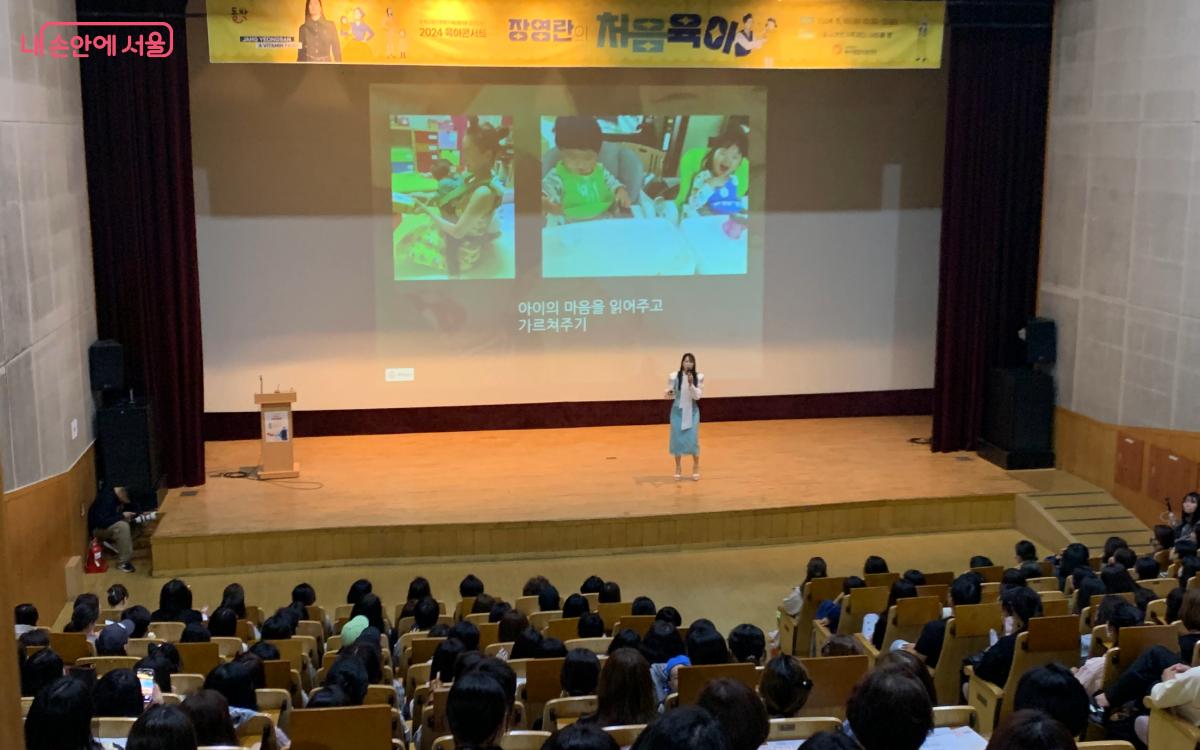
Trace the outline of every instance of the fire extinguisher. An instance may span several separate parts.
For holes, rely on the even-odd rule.
[[[97,538],[92,537],[89,547],[85,568],[85,572],[89,574],[98,573],[102,573],[107,571],[107,564],[103,557],[102,548]]]

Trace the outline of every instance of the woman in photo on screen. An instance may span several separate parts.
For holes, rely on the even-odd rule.
[[[352,35],[356,41],[363,42],[369,41],[375,36],[374,32],[365,20],[365,13],[360,6],[356,6],[351,13],[351,17],[352,21],[350,29]]]
[[[501,143],[509,136],[509,128],[480,123],[476,117],[470,117],[460,155],[467,171],[462,186],[432,203],[417,202],[417,208],[429,216],[435,229],[444,241],[443,253],[445,269],[451,276],[473,267],[500,236],[497,212],[503,202],[503,190],[495,178],[495,166],[504,148]]]
[[[298,34],[301,45],[297,54],[297,62],[341,62],[341,50],[338,31],[333,22],[324,16],[323,0],[305,0],[305,22],[299,27]]]
[[[698,433],[700,414],[698,403],[701,397],[704,378],[703,374],[697,371],[695,356],[686,352],[682,357],[679,369],[669,376],[666,396],[673,400],[670,415],[669,451],[673,455],[675,463],[674,480],[681,480],[681,457],[686,454],[692,456],[692,480],[700,481]]]

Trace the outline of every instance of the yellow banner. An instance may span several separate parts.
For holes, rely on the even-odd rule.
[[[945,0],[844,0],[840,2],[697,0],[582,0],[551,2],[524,0],[307,0],[233,0],[232,5],[209,1],[208,26],[210,58],[213,62],[323,62],[356,64],[539,67],[646,67],[784,69],[938,68],[940,64]]]

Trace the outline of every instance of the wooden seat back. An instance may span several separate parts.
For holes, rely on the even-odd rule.
[[[866,574],[863,578],[867,587],[890,587],[895,581],[899,580],[900,574],[896,572],[884,572],[878,573]]]
[[[632,630],[637,633],[640,637],[644,638],[649,631],[656,619],[655,615],[629,615],[618,618],[613,625],[613,634],[626,629]]]
[[[150,622],[147,633],[153,633],[157,639],[172,643],[176,643],[180,641],[185,626],[182,622],[164,621],[159,622]]]
[[[881,614],[887,609],[890,590],[888,586],[854,588],[843,601],[837,629],[837,634],[852,635],[861,631],[864,617],[868,614]]]
[[[807,717],[803,718],[770,718],[768,741],[795,740],[805,740],[818,733],[825,731],[836,732],[841,730],[842,724],[841,720],[833,717]]]
[[[86,633],[49,632],[49,647],[62,659],[64,666],[70,666],[77,663],[79,659],[96,656],[93,644],[88,639]]]
[[[605,625],[605,635],[611,635],[613,627],[617,621],[625,617],[632,616],[632,601],[628,602],[619,602],[601,603],[596,606],[596,611],[602,619]]]
[[[588,650],[598,655],[606,655],[610,646],[612,641],[612,637],[597,637],[593,638],[577,638],[566,641],[564,644],[569,651],[576,648]]]
[[[352,707],[295,710],[291,712],[289,732],[291,750],[339,750],[343,748],[390,748],[392,733],[392,712],[388,705],[365,705]]]
[[[898,600],[888,611],[882,648],[888,649],[895,640],[903,640],[909,642],[916,642],[925,624],[940,618],[942,613],[942,603],[935,597],[912,597]],[[880,627],[884,622],[875,626]]]
[[[206,675],[221,664],[220,651],[218,644],[210,643],[177,643],[176,647],[180,656],[181,671],[196,674]]]
[[[870,664],[869,658],[865,655],[853,656],[800,658],[813,685],[809,697],[800,713],[801,716],[845,718],[845,707],[854,686],[868,671]]]
[[[543,632],[546,636],[556,638],[563,641],[578,638],[578,626],[579,618],[564,618],[552,619],[547,623]]]
[[[1003,576],[1003,566],[997,565],[991,566],[970,568],[970,572],[974,572],[980,575],[984,583],[1000,583]]]
[[[780,645],[782,653],[800,656],[809,656],[813,651],[813,620],[822,601],[833,601],[842,593],[845,577],[815,578],[803,586],[800,612],[793,616],[780,610]]]
[[[742,683],[753,690],[757,688],[760,679],[755,664],[741,663],[680,667],[678,671],[679,701],[680,705],[690,705],[695,703],[707,682],[718,679],[731,679]]]
[[[95,670],[97,679],[104,676],[108,672],[119,669],[133,669],[140,658],[131,656],[108,656],[104,657],[84,657],[77,660],[76,665],[81,666],[92,666]]]

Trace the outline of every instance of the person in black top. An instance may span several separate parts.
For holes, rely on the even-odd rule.
[[[172,579],[162,586],[160,593],[159,609],[151,614],[151,622],[162,622],[203,623],[203,617],[201,613],[192,608],[192,595],[191,591],[184,582],[178,579]]]
[[[936,668],[945,638],[948,619],[938,618],[926,624],[913,648],[914,652],[923,659],[930,669]],[[958,576],[952,583],[949,591],[952,606],[980,604],[981,600],[981,578],[978,573],[971,572]]]
[[[133,553],[131,520],[136,514],[129,509],[130,499],[124,487],[104,487],[97,494],[88,511],[88,524],[93,536],[99,540],[115,544],[119,558],[118,569],[129,574],[135,571],[130,561]]]
[[[305,22],[299,27],[298,34],[301,45],[297,53],[297,62],[341,62],[341,50],[337,30],[333,22],[324,16],[322,0],[305,0]]]
[[[1001,687],[1006,684],[1011,669],[1017,636],[1026,630],[1030,619],[1042,616],[1042,607],[1039,595],[1027,587],[1016,587],[1002,593],[1001,600],[1004,628],[1004,635],[993,645],[984,651],[975,672],[978,677]]]

